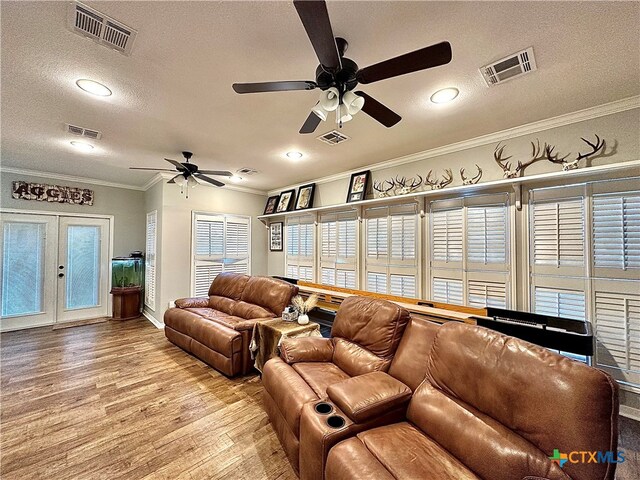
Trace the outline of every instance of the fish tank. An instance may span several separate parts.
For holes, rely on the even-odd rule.
[[[142,287],[144,278],[144,258],[131,256],[129,257],[117,257],[112,259],[112,287],[115,288]]]

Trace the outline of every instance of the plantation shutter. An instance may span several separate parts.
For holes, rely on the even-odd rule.
[[[377,207],[366,209],[364,213],[365,220],[366,252],[365,258],[366,284],[366,290],[374,292],[414,298],[419,295],[418,272],[418,250],[419,240],[417,203],[392,205],[387,207]]]
[[[478,308],[490,307],[501,308],[507,308],[507,294],[505,282],[496,281],[468,280],[468,292],[467,305]]]
[[[602,195],[594,196],[592,205],[593,225],[593,264],[595,268],[606,268],[622,270],[640,269],[640,194],[634,193],[626,194]],[[635,278],[639,277],[636,271]]]
[[[534,289],[534,313],[586,321],[585,293],[582,291],[558,288],[551,288],[536,286]]]
[[[207,296],[210,285],[218,274],[225,272],[230,272],[246,274],[250,274],[250,218],[246,217],[220,214],[194,214],[194,271],[192,291],[195,296]]]
[[[462,208],[454,208],[456,209],[437,210],[432,212],[431,216],[432,224],[432,242],[431,246],[432,256],[432,260],[445,263],[458,262],[462,262],[463,240],[463,212]]]
[[[296,279],[310,281],[314,281],[314,260],[315,224],[313,215],[294,216],[287,218],[286,235],[286,276]]]
[[[461,280],[441,278],[434,277],[432,281],[432,299],[435,301],[459,305],[463,305],[463,283]]]
[[[145,286],[144,284],[145,293],[144,302],[150,309],[155,310],[156,288],[156,273],[157,227],[157,212],[155,210],[146,214],[146,246],[145,269]]]
[[[357,215],[355,210],[342,212],[323,214],[320,218],[321,245],[320,266],[321,284],[355,289],[357,285],[356,277],[357,265]]]
[[[503,264],[507,263],[507,209],[506,205],[498,205],[494,206],[471,206],[467,208],[467,261],[470,263],[485,264]]]

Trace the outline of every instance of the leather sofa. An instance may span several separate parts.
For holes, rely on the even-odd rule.
[[[429,353],[426,378],[413,394],[402,421],[362,431],[330,448],[325,468],[325,480],[393,479],[487,480],[614,480],[615,464],[581,460],[581,454],[572,454],[562,467],[549,458],[556,453],[617,451],[618,386],[606,373],[523,341],[484,328],[451,322],[440,327]],[[346,397],[355,393],[343,389]]]
[[[175,301],[176,307],[166,311],[164,317],[166,337],[173,343],[202,360],[217,370],[228,376],[248,373],[252,368],[249,347],[253,326],[258,320],[279,317],[284,309],[298,292],[297,286],[269,277],[250,276],[234,273],[221,273],[215,278],[208,291],[208,297],[184,298]]]
[[[317,470],[318,458],[313,452],[307,455],[317,461],[302,465],[299,461],[301,455],[300,446],[301,422],[304,408],[313,410],[315,404],[321,399],[327,399],[327,387],[357,376],[373,372],[384,372],[388,370],[409,319],[408,311],[390,302],[370,298],[353,296],[344,300],[335,317],[330,338],[309,337],[284,340],[281,345],[281,358],[273,358],[266,362],[263,371],[263,396],[265,408],[283,447],[296,473],[300,467],[311,472]],[[389,423],[403,416],[404,409],[400,404],[398,409],[390,413]],[[315,412],[308,415],[310,420],[316,417]],[[375,423],[365,423],[364,428]],[[311,450],[319,448],[315,443]]]

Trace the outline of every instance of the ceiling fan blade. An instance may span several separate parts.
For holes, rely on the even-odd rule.
[[[444,42],[414,51],[361,69],[357,73],[357,79],[359,83],[366,84],[442,65],[449,63],[452,58],[451,46],[449,42]]]
[[[234,174],[228,171],[224,171],[206,170],[198,170],[198,172],[196,173],[204,174],[222,176],[232,177]]]
[[[316,54],[321,64],[328,69],[339,70],[342,66],[340,57],[332,29],[325,1],[323,0],[294,0],[294,5],[310,40]]]
[[[186,169],[180,162],[170,159],[165,158],[166,161],[174,165],[178,170],[179,171],[185,171]]]
[[[158,171],[168,171],[173,172],[176,170],[170,169],[154,168],[136,167],[129,167],[129,169],[139,170]]]
[[[402,119],[403,118],[378,101],[361,91],[357,91],[356,94],[363,97],[365,101],[362,111],[370,116],[388,128],[397,124]]]
[[[225,184],[219,181],[206,176],[201,174],[202,173],[195,173],[193,176],[199,180],[202,180],[209,183],[214,185],[220,187],[224,186]]]
[[[180,174],[172,178],[166,183],[170,184],[174,184],[176,179],[178,179],[178,178],[183,176],[184,175]]]
[[[321,119],[312,111],[307,118],[303,125],[298,133],[305,134],[313,133],[321,122]]]
[[[235,92],[240,94],[251,93],[286,91],[305,90],[312,90],[317,87],[316,83],[312,81],[276,81],[274,82],[244,83],[235,83],[231,86]]]

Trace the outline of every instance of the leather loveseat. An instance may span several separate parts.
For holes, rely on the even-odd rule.
[[[267,413],[294,469],[299,472],[301,421],[304,408],[312,408],[321,399],[327,399],[327,388],[334,384],[371,372],[384,372],[388,370],[409,318],[408,311],[390,302],[370,298],[353,296],[343,301],[332,326],[331,338],[308,337],[284,340],[281,345],[281,358],[273,358],[266,362],[263,370],[264,402]],[[318,461],[318,456],[312,453],[308,455],[316,461],[303,466],[309,470],[317,470],[314,466]],[[400,418],[404,411],[403,407],[400,411],[392,412],[389,422]],[[315,442],[311,449],[318,450]]]
[[[615,460],[617,446],[618,386],[606,373],[558,355],[543,348],[487,329],[451,322],[440,327],[428,355],[427,376],[414,393],[402,421],[366,430],[333,446],[328,454],[324,475],[325,480],[389,480],[408,479],[471,480],[614,480],[615,463],[594,462],[595,454],[570,452],[612,452]],[[550,457],[567,460],[562,467]]]
[[[230,376],[248,373],[252,367],[249,348],[253,326],[258,320],[278,317],[298,291],[296,286],[280,280],[267,277],[251,276],[233,273],[222,273],[215,278],[209,289],[208,297],[186,298],[175,300],[176,307],[166,311],[164,317],[166,337],[173,343],[194,355],[224,374]]]

